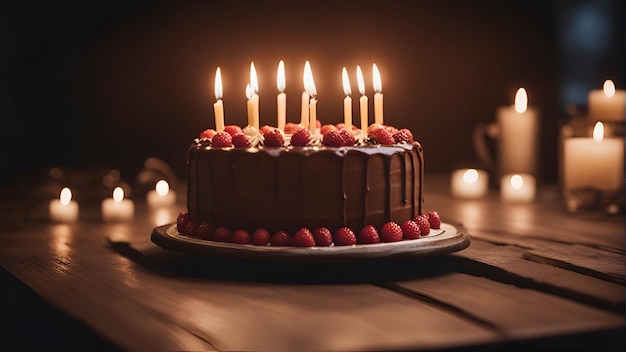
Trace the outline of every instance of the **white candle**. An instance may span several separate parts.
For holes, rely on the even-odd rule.
[[[216,70],[215,80],[214,87],[215,96],[217,101],[214,104],[214,111],[215,119],[216,131],[219,132],[224,130],[224,114],[222,98],[223,93],[222,86],[221,71],[219,67]]]
[[[569,138],[564,141],[564,162],[563,160],[564,186],[565,190],[583,189],[588,188],[605,191],[616,191],[623,185],[624,179],[624,138],[604,138],[603,133],[603,124],[599,121],[594,128],[593,138]]]
[[[101,207],[102,217],[104,221],[108,222],[121,221],[128,221],[132,219],[134,214],[134,204],[132,200],[124,199],[124,190],[120,187],[116,187],[113,192],[113,198],[103,199]]]
[[[383,103],[382,84],[381,77],[378,69],[376,65],[377,64],[373,64],[373,88],[375,92],[374,99],[374,111],[375,123],[383,125]]]
[[[344,126],[348,131],[352,131],[352,100],[350,95],[352,94],[349,78],[347,71],[345,67],[343,67],[342,72],[342,83],[345,96],[344,101]]]
[[[312,134],[316,134],[316,108],[317,98],[316,100],[317,93],[315,85],[313,78],[312,71],[309,64],[307,71],[305,70],[306,75],[304,76],[304,80],[305,88],[308,93],[311,97],[309,103],[309,129]]]
[[[258,81],[256,71],[252,61],[250,68],[250,83],[246,87],[247,106],[248,118],[248,125],[252,126],[259,130],[259,106],[258,85]]]
[[[360,117],[361,129],[362,133],[367,133],[368,123],[368,99],[365,95],[365,86],[362,72],[360,66],[357,65],[357,82],[359,91],[362,95],[360,99]]]
[[[301,105],[301,125],[305,127],[309,125],[309,101],[310,97],[306,85],[307,75],[311,74],[312,75],[309,61],[306,61],[304,67],[303,76],[304,90],[302,94]]]
[[[536,185],[535,176],[528,174],[513,174],[509,173],[502,176],[501,181],[501,200],[508,202],[531,202],[535,199]]]
[[[588,101],[589,115],[592,121],[606,121],[623,122],[625,118],[626,94],[624,90],[616,90],[613,81],[609,80],[604,82],[603,90],[592,90],[588,95]]]
[[[284,131],[285,126],[286,122],[286,95],[284,92],[286,84],[284,63],[281,59],[278,66],[277,75],[277,88],[279,92],[277,96],[277,126],[280,130]]]
[[[79,208],[77,202],[71,200],[72,198],[72,194],[69,188],[65,187],[61,191],[59,199],[51,200],[49,204],[49,210],[50,220],[54,222],[74,222],[78,219]]]
[[[451,179],[451,191],[454,197],[468,199],[472,199],[484,197],[487,193],[488,189],[488,173],[482,170],[470,169],[458,169],[453,172]]]
[[[525,173],[536,175],[537,171],[538,143],[538,113],[536,109],[528,106],[528,98],[524,88],[519,88],[515,97],[515,105],[500,107],[497,111],[497,121],[499,128],[499,136],[498,140],[499,150],[499,170],[500,174],[511,173]]]
[[[176,194],[170,191],[168,182],[164,180],[160,180],[156,183],[155,190],[149,191],[147,195],[147,202],[150,206],[154,208],[170,206],[174,204],[176,200]]]

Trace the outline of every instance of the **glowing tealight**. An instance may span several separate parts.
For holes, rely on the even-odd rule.
[[[78,204],[74,201],[72,201],[72,191],[66,187],[61,190],[59,199],[51,200],[49,206],[49,215],[51,220],[55,222],[73,222],[77,220],[78,216],[79,209]]]
[[[164,180],[159,180],[155,186],[155,190],[148,192],[147,197],[147,201],[150,207],[156,208],[170,206],[174,204],[176,200],[176,194],[170,191],[170,188],[168,182]]]
[[[535,177],[529,174],[505,174],[501,180],[501,200],[508,202],[531,202],[535,199],[536,185]]]
[[[527,109],[528,102],[528,98],[526,90],[523,88],[519,88],[516,93],[515,98],[515,109],[517,113],[524,113]]]
[[[128,221],[132,219],[134,215],[134,203],[132,200],[124,198],[124,190],[120,187],[116,187],[113,191],[112,198],[104,199],[102,202],[102,206],[101,211],[103,220],[108,222],[121,221]]]
[[[606,80],[603,85],[603,91],[606,97],[609,98],[613,97],[615,94],[615,90],[616,92],[615,86],[612,80]]]
[[[469,168],[471,169],[460,169],[453,172],[451,180],[451,192],[456,198],[471,199],[484,197],[487,193],[488,189],[488,175],[485,171]]]

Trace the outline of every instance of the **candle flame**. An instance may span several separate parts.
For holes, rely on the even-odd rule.
[[[167,181],[163,180],[159,180],[156,184],[155,188],[156,192],[159,196],[166,196],[169,192],[169,185]]]
[[[252,99],[254,94],[254,92],[250,84],[247,84],[245,90],[245,94],[248,100]]]
[[[602,122],[597,122],[594,127],[593,134],[593,139],[598,142],[602,141],[604,137],[604,126]]]
[[[306,80],[307,82],[307,75],[311,72],[311,68],[308,59],[305,63],[303,72],[303,76],[304,90],[307,91],[307,85]]]
[[[473,183],[477,182],[478,178],[478,173],[476,169],[468,169],[464,172],[463,177],[463,181],[466,183]]]
[[[524,113],[527,109],[528,99],[526,91],[524,88],[519,88],[516,93],[515,98],[515,108],[516,112],[520,113]]]
[[[60,195],[60,202],[62,205],[66,205],[69,204],[72,198],[72,194],[70,189],[66,187],[62,189]]]
[[[511,176],[510,182],[512,187],[517,190],[518,189],[519,189],[523,186],[524,182],[522,176],[516,174],[516,175]]]
[[[253,90],[254,94],[258,93],[259,89],[257,75],[254,64],[255,63],[251,62],[250,71],[250,85]]]
[[[345,67],[343,67],[342,70],[342,81],[344,93],[346,96],[350,96],[352,92],[351,93],[351,88],[349,78],[347,71]]]
[[[277,88],[280,93],[284,92],[286,86],[285,79],[285,69],[283,60],[280,60],[279,65],[278,63],[277,78]]]
[[[214,86],[214,89],[216,100],[220,100],[222,98],[223,94],[222,84],[221,71],[220,67],[219,66],[216,70]]]
[[[362,71],[359,65],[358,64],[356,69],[357,75],[357,81],[359,92],[362,94],[360,95],[365,95],[365,86]]]
[[[120,187],[116,187],[113,191],[113,198],[115,202],[121,202],[124,198],[124,190]]]
[[[382,83],[380,74],[378,69],[375,63],[373,65],[373,88],[375,92],[382,92]]]
[[[612,80],[606,80],[604,83],[603,87],[603,91],[606,97],[610,98],[614,96],[615,94],[615,86]]]
[[[306,61],[305,66],[303,78],[304,78],[304,83],[305,89],[309,94],[311,97],[315,97],[317,94],[315,84],[313,78],[311,67],[308,61]]]

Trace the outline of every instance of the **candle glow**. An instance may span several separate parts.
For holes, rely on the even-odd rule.
[[[223,92],[222,83],[221,70],[219,66],[216,70],[214,86],[214,91],[216,99],[216,103],[214,105],[214,110],[216,130],[217,132],[224,130],[224,114],[222,98]]]
[[[612,80],[609,79],[604,82],[602,89],[597,89],[593,90],[588,93],[588,110],[589,119],[592,121],[614,122],[623,123],[626,116],[626,92],[622,89],[618,90]]]
[[[515,189],[519,189],[523,186],[524,182],[523,178],[519,175],[516,174],[516,175],[511,176],[510,182],[512,187]]]
[[[484,171],[471,168],[469,169],[460,169],[453,171],[451,179],[451,192],[454,197],[464,199],[475,199],[483,197],[488,193],[488,173]]]
[[[124,198],[124,192],[122,188],[120,187],[116,187],[113,192],[112,195],[113,200],[118,203],[122,202],[122,201]]]
[[[529,174],[505,174],[501,180],[501,200],[507,202],[513,202],[526,203],[534,201],[536,190],[536,182],[535,177]]]
[[[78,204],[74,201],[72,201],[72,191],[66,187],[61,190],[60,194],[59,199],[51,200],[49,206],[49,211],[50,219],[55,222],[73,222],[77,220],[78,216]]]
[[[67,205],[71,202],[72,196],[71,190],[69,188],[65,187],[66,188],[63,188],[60,194],[60,203],[65,206],[66,205]]]
[[[463,181],[467,183],[475,183],[478,179],[478,173],[476,169],[467,169],[463,174]]]
[[[169,183],[165,180],[159,180],[155,186],[155,190],[148,192],[147,197],[147,201],[149,205],[154,208],[169,206],[175,203],[176,199],[176,194],[170,191]]]
[[[121,221],[129,221],[133,218],[134,212],[134,204],[132,200],[124,198],[124,190],[120,187],[116,187],[113,191],[112,198],[104,199],[101,206],[102,217],[104,221],[108,222]]]
[[[515,108],[516,112],[520,113],[524,113],[527,110],[528,100],[527,94],[525,89],[523,88],[519,88],[516,93],[515,98]]]
[[[593,133],[593,137],[594,141],[599,142],[600,142],[603,140],[604,136],[604,126],[602,122],[597,122],[594,127]]]
[[[612,98],[615,94],[615,86],[612,80],[606,80],[603,85],[603,91],[606,97],[608,98]]]

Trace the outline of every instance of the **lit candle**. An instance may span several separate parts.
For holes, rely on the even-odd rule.
[[[350,95],[352,94],[349,78],[347,71],[345,67],[343,67],[342,72],[342,80],[343,88],[345,96],[344,101],[344,126],[348,131],[352,131],[352,100]]]
[[[278,65],[277,76],[277,88],[279,92],[277,96],[277,126],[280,130],[284,130],[286,122],[286,95],[284,92],[286,84],[284,63],[281,59]]]
[[[316,134],[316,105],[317,101],[316,99],[317,93],[315,85],[313,78],[312,72],[309,65],[307,70],[305,70],[306,75],[304,76],[304,80],[305,88],[308,93],[311,97],[309,103],[309,129],[312,134]]]
[[[124,190],[120,187],[116,187],[113,191],[113,198],[103,199],[101,211],[103,220],[108,222],[119,221],[128,221],[133,218],[134,210],[134,204],[132,200],[124,199]]]
[[[499,170],[500,174],[511,173],[526,173],[535,175],[537,170],[538,144],[538,113],[536,109],[528,106],[528,98],[525,88],[519,88],[515,96],[515,106],[501,106],[497,111],[497,121],[499,128],[499,136],[498,140],[499,148]]]
[[[250,68],[250,83],[246,87],[247,106],[248,120],[248,125],[252,126],[259,130],[259,106],[258,85],[258,81],[256,71],[252,61]]]
[[[169,184],[164,180],[160,180],[156,183],[155,190],[149,191],[147,195],[147,201],[150,206],[155,208],[160,207],[170,206],[174,204],[176,200],[176,194],[170,191]]]
[[[588,95],[588,101],[589,115],[592,121],[611,121],[624,122],[625,116],[626,94],[624,90],[616,90],[613,81],[609,80],[604,81],[603,90],[592,90]]]
[[[362,95],[360,99],[360,115],[361,129],[362,133],[367,133],[368,123],[368,99],[365,95],[365,86],[362,72],[360,66],[357,65],[357,82],[359,91]]]
[[[215,96],[217,101],[214,105],[214,111],[215,119],[216,131],[219,132],[224,130],[224,112],[222,98],[223,91],[222,86],[221,71],[219,67],[216,70],[215,80],[214,87]]]
[[[488,190],[488,173],[482,170],[472,169],[460,169],[453,172],[451,180],[451,191],[453,195],[458,198],[472,199],[484,197]]]
[[[599,121],[594,127],[593,138],[569,138],[564,141],[564,162],[563,166],[564,180],[564,190],[591,189],[606,191],[617,191],[623,185],[624,179],[624,138],[604,138],[604,125]]]
[[[528,174],[509,174],[504,175],[501,179],[501,200],[508,202],[531,202],[535,199],[536,185],[535,176]]]
[[[377,64],[373,64],[373,88],[375,92],[374,99],[374,103],[375,123],[383,125],[383,103],[382,84],[381,77],[378,69],[376,65]]]
[[[51,200],[49,204],[49,210],[50,220],[57,222],[74,222],[78,219],[79,208],[77,202],[72,201],[72,194],[69,188],[65,187],[61,191],[59,199]]]
[[[310,97],[306,85],[307,75],[312,75],[309,61],[306,60],[303,73],[304,90],[302,94],[301,107],[301,120],[300,124],[305,127],[309,125],[309,101]]]

